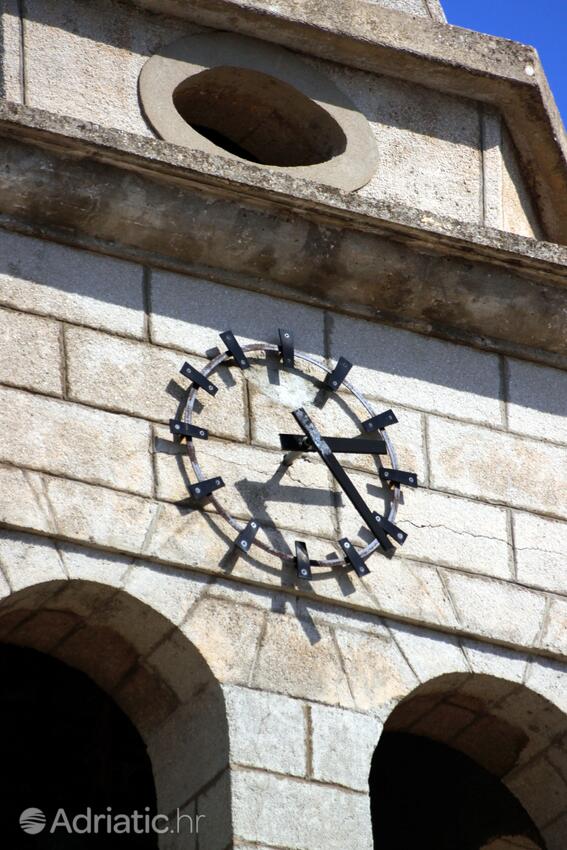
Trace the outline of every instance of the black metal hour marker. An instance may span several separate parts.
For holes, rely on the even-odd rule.
[[[396,424],[398,420],[392,410],[388,410],[371,418],[363,422],[362,425],[363,430],[367,433],[371,433],[377,430],[381,430],[390,425]]]
[[[169,422],[169,429],[171,433],[175,435],[189,438],[208,439],[208,433],[207,429],[192,425],[181,420],[171,419]]]
[[[198,482],[196,484],[188,486],[188,490],[192,498],[197,500],[201,500],[209,496],[212,492],[225,486],[223,479],[218,477]]]
[[[243,551],[248,552],[255,537],[259,529],[259,525],[255,519],[251,519],[248,523],[243,531],[238,536],[235,541],[235,545]]]
[[[279,348],[283,363],[286,368],[292,368],[294,365],[294,345],[293,336],[290,331],[280,328],[278,332],[280,340],[280,344]]]
[[[236,363],[242,370],[250,367],[250,364],[239,343],[231,330],[227,330],[219,335],[227,347],[228,350],[232,355]]]
[[[218,391],[218,387],[212,383],[208,377],[204,375],[193,367],[186,361],[181,368],[180,372],[193,383],[197,385],[214,397]]]
[[[306,544],[303,542],[297,541],[295,542],[296,562],[296,566],[298,577],[305,580],[312,578],[312,573]]]
[[[382,467],[379,471],[379,475],[382,481],[388,483],[392,482],[394,483],[407,485],[414,488],[418,487],[418,479],[416,473],[412,472],[408,472],[396,469],[387,469]]]
[[[372,454],[387,455],[387,450],[385,441],[381,440],[368,440],[361,438],[337,438],[324,436],[322,438],[327,444],[332,452],[340,453],[359,454]],[[288,451],[310,452],[316,450],[315,446],[306,435],[279,434],[281,449]]]
[[[359,577],[363,577],[371,572],[363,560],[360,556],[351,542],[346,538],[339,539],[339,543],[344,553],[346,558],[353,568]]]
[[[374,516],[377,522],[386,534],[390,535],[393,538],[402,546],[405,542],[408,535],[394,524],[378,513],[374,511]]]
[[[326,386],[327,386],[334,390],[338,389],[343,382],[353,365],[345,358],[341,356],[338,361],[334,369],[327,377],[325,381]]]

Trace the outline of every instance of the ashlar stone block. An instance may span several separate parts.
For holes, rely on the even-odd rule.
[[[429,425],[429,437],[431,476],[433,486],[475,498],[499,502],[519,508],[552,514],[567,519],[567,453],[563,447],[487,429],[431,417]]]
[[[376,718],[367,715],[321,705],[313,704],[311,708],[312,749],[313,777],[319,781],[331,783],[366,792],[368,788],[368,779],[372,757],[380,736],[382,726]]]
[[[59,396],[63,394],[62,364],[60,338],[60,327],[56,322],[33,315],[0,308],[0,383],[21,387],[35,392]]]
[[[330,338],[330,353],[334,361],[342,354],[355,364],[349,376],[365,394],[376,398],[441,414],[469,419],[482,423],[502,424],[500,405],[500,376],[498,358],[494,355],[383,325],[340,316],[334,317]]]
[[[231,761],[242,765],[264,769],[272,772],[296,776],[305,776],[307,768],[306,724],[306,708],[300,701],[272,693],[266,693],[246,688],[227,686],[224,690],[230,733]]]
[[[151,495],[153,486],[150,447],[150,429],[146,423],[50,398],[36,396],[13,389],[0,388],[0,406],[4,411],[4,424],[0,436],[0,459],[11,464],[27,467],[144,495]]]
[[[143,337],[145,321],[142,268],[132,263],[1,230],[0,235],[0,303],[23,311],[27,311],[134,337]]]

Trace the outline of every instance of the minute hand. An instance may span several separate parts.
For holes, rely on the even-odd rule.
[[[315,449],[325,463],[337,482],[353,505],[366,525],[379,542],[384,551],[390,551],[394,548],[372,513],[356,489],[353,483],[332,452],[328,444],[320,434],[303,408],[293,411],[293,416],[301,429],[311,441]]]

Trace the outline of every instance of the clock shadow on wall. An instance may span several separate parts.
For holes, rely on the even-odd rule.
[[[279,342],[241,344],[230,329],[220,334],[222,346],[205,353],[209,360],[205,367],[186,362],[179,369],[189,386],[171,382],[167,390],[178,400],[177,412],[168,425],[173,439],[157,438],[156,451],[173,455],[177,463],[177,505],[182,514],[200,510],[226,542],[227,550],[220,567],[230,572],[239,556],[246,555],[253,567],[280,573],[282,584],[300,586],[331,579],[338,581],[344,595],[354,592],[354,582],[370,573],[370,558],[375,554],[391,558],[408,536],[395,522],[403,499],[403,488],[419,486],[416,472],[400,470],[392,436],[398,421],[393,411],[377,409],[350,380],[351,363],[343,356],[331,366],[295,348],[291,330],[279,329]],[[235,420],[244,415],[244,432],[234,439]],[[241,392],[244,399],[243,412],[234,401]]]

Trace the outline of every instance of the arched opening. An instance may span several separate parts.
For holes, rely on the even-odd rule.
[[[156,798],[150,761],[143,740],[133,725],[110,697],[84,674],[55,659],[31,649],[2,645],[0,649],[0,725],[10,733],[0,736],[1,793],[0,828],[4,841],[12,847],[18,846],[26,834],[37,834],[37,849],[55,846],[58,841],[76,848],[91,846],[94,839],[102,846],[109,846],[108,813],[138,814],[138,828],[143,827],[145,817],[152,821],[156,813]],[[158,847],[156,832],[123,833],[120,846],[151,850]],[[87,813],[90,807],[92,813],[103,813],[98,823],[98,834],[77,835],[70,841],[65,819],[71,824],[77,815],[84,815],[79,828],[89,829]],[[32,815],[20,826],[20,814],[31,808],[38,808],[45,817],[45,826],[37,833],[43,822],[39,814]],[[61,808],[65,812],[53,834],[48,833]]]
[[[524,686],[483,675],[450,674],[421,686],[398,705],[387,720],[372,762],[370,785],[374,850],[456,850],[564,850],[565,836],[561,824],[567,808],[567,787],[566,718],[559,709]]]
[[[29,585],[7,596],[0,605],[0,659],[17,651],[24,653],[9,665],[20,683],[30,676],[50,685],[42,699],[68,721],[67,731],[77,744],[74,755],[93,753],[94,738],[89,738],[83,728],[85,721],[95,724],[109,757],[95,768],[124,773],[138,765],[137,780],[132,773],[129,790],[117,779],[113,799],[124,805],[154,809],[160,819],[157,840],[153,829],[153,843],[126,843],[127,832],[101,838],[77,834],[47,835],[47,829],[35,837],[37,846],[83,848],[86,838],[106,848],[127,846],[173,850],[194,846],[198,831],[201,847],[227,847],[232,840],[232,817],[227,716],[221,687],[200,652],[168,618],[122,588],[86,580],[64,579]],[[26,738],[21,728],[18,738],[22,764],[33,765],[37,737]],[[85,776],[76,779],[77,800],[71,805],[79,805],[89,784]],[[17,827],[19,842],[9,842],[14,849],[28,844],[31,839]],[[114,718],[105,725],[96,715],[99,709]],[[77,550],[76,557],[97,561],[97,556]],[[119,731],[122,740],[117,750],[111,739]],[[167,584],[167,577],[159,574],[156,589]],[[97,784],[95,789],[104,809],[104,792]],[[42,722],[38,717],[38,729],[53,736]],[[37,798],[28,802],[31,808],[41,808]],[[56,837],[57,844],[40,843]],[[54,750],[48,750],[47,759],[52,760]],[[113,564],[100,564],[101,572]],[[2,676],[2,689],[10,695]],[[21,562],[21,582],[26,562]],[[59,785],[63,797],[68,788]],[[150,779],[153,774],[154,800]],[[33,704],[31,693],[25,698]]]
[[[173,102],[179,114],[194,129],[214,144],[232,154],[256,163],[286,167],[308,166],[326,162],[346,150],[346,136],[336,120],[324,109],[293,86],[270,75],[249,68],[219,66],[191,76],[178,85],[173,92]]]
[[[546,850],[536,828],[521,805],[502,782],[467,756],[442,743],[420,736],[399,732],[385,732],[375,752],[370,781],[372,790],[374,847],[380,850],[406,850],[413,848],[424,850],[484,850],[495,841],[516,841],[516,846],[541,850]]]

